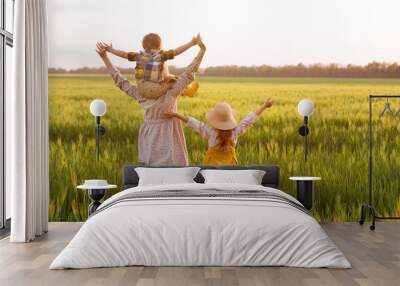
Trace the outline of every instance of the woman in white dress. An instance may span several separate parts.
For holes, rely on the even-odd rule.
[[[97,44],[97,51],[111,75],[115,85],[138,102],[144,110],[144,121],[140,129],[138,139],[139,163],[147,165],[160,166],[164,166],[179,165],[184,166],[188,165],[188,156],[185,138],[181,124],[178,120],[165,117],[165,112],[170,111],[177,112],[177,103],[178,97],[195,78],[195,73],[198,69],[205,53],[206,48],[200,38],[198,44],[200,50],[195,58],[190,65],[186,67],[183,73],[179,75],[176,83],[171,83],[171,87],[165,95],[153,100],[144,98],[139,94],[136,86],[127,79],[121,75],[120,71],[113,65],[108,56],[104,45],[100,43]]]

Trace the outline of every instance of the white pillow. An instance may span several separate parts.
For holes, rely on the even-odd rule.
[[[200,169],[199,167],[188,167],[166,168],[156,168],[137,167],[135,170],[139,177],[138,186],[155,185],[176,184],[195,183],[194,179],[198,173]]]
[[[264,176],[266,172],[261,170],[223,170],[208,169],[200,171],[205,180],[205,184],[214,183],[227,183],[242,184],[257,185],[261,185]]]

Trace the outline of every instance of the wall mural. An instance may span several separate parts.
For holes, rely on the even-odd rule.
[[[161,37],[155,33],[142,33],[145,37],[136,39],[138,49],[125,50],[100,38],[90,44],[96,66],[92,68],[53,66],[49,69],[50,155],[50,190],[49,215],[51,221],[79,221],[87,219],[87,207],[90,201],[86,192],[76,190],[76,186],[91,178],[105,179],[119,187],[109,192],[107,196],[121,190],[122,168],[125,164],[176,165],[199,164],[224,165],[278,164],[281,169],[281,190],[295,195],[295,183],[289,180],[290,176],[311,175],[323,178],[316,183],[314,215],[320,221],[353,221],[359,219],[362,193],[368,186],[368,95],[373,94],[400,95],[400,68],[397,64],[375,63],[364,65],[284,65],[266,66],[264,61],[257,65],[209,65],[206,60],[216,43],[207,41],[207,34],[196,35],[193,31],[192,39],[176,47],[163,47]],[[399,145],[400,101],[381,99],[374,103],[373,119],[375,148],[374,153],[374,181],[376,209],[384,215],[400,215],[400,205],[398,172],[400,168]],[[308,118],[307,161],[304,157],[304,137],[300,136],[299,129],[304,123],[304,118],[298,111],[298,103],[304,99],[310,99],[314,108]],[[107,110],[95,110],[97,106],[92,106],[92,113],[100,112],[102,131],[99,154],[96,153],[96,119],[91,113],[89,107],[94,98],[106,102]],[[187,63],[174,67],[174,60],[187,53]],[[240,51],[238,57],[246,56],[246,52]]]

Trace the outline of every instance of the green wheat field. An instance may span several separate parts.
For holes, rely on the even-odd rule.
[[[288,176],[301,175],[321,176],[323,180],[316,184],[314,216],[321,221],[358,221],[363,189],[367,190],[368,164],[368,94],[400,94],[400,80],[342,79],[199,78],[200,89],[196,98],[180,98],[179,103],[179,112],[203,119],[207,110],[220,101],[229,102],[236,110],[238,119],[242,118],[249,112],[255,110],[268,96],[275,100],[274,107],[267,111],[239,141],[237,149],[239,164],[278,164],[281,168],[280,189],[295,196],[295,184],[288,180]],[[86,192],[76,190],[76,186],[89,178],[102,178],[118,185],[116,192],[121,190],[123,165],[137,162],[137,134],[143,118],[143,112],[137,103],[115,87],[108,75],[49,75],[50,138],[50,196],[49,213],[51,221],[81,221],[87,219],[87,207],[90,201]],[[378,117],[386,101],[379,101],[374,104],[374,138],[376,145],[374,156],[374,200],[378,211],[382,214],[400,215],[399,182],[400,172],[400,118]],[[311,130],[309,156],[307,164],[303,161],[303,138],[296,133],[303,120],[296,111],[297,103],[305,97],[314,101],[316,110],[310,119]],[[95,121],[89,110],[89,103],[97,97],[106,101],[108,109],[102,120],[106,133],[102,141],[102,153],[100,163],[95,160]],[[206,141],[190,130],[185,129],[191,164],[200,164],[207,147]],[[392,107],[396,112],[400,107],[400,101],[391,100]]]

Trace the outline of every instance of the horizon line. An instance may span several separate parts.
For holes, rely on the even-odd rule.
[[[385,61],[380,62],[380,61],[373,60],[365,64],[341,63],[337,63],[333,62],[329,63],[325,63],[317,62],[308,64],[300,62],[292,64],[274,65],[265,64],[255,65],[242,65],[234,64],[212,65],[200,68],[202,69],[220,67],[247,67],[245,68],[254,67],[259,67],[266,66],[274,68],[290,67],[299,66],[309,67],[318,66],[326,67],[331,66],[336,66],[340,68],[345,68],[350,66],[357,67],[366,67],[371,64],[378,64],[387,66],[394,65],[400,65],[400,62],[394,61],[393,62]],[[105,68],[105,66],[82,66],[73,68],[55,67],[49,66],[48,69],[62,69],[68,71],[72,71],[82,69],[96,69]],[[180,69],[187,67],[185,66],[168,65],[170,67]],[[132,67],[116,67],[123,69],[134,68],[134,64]]]

